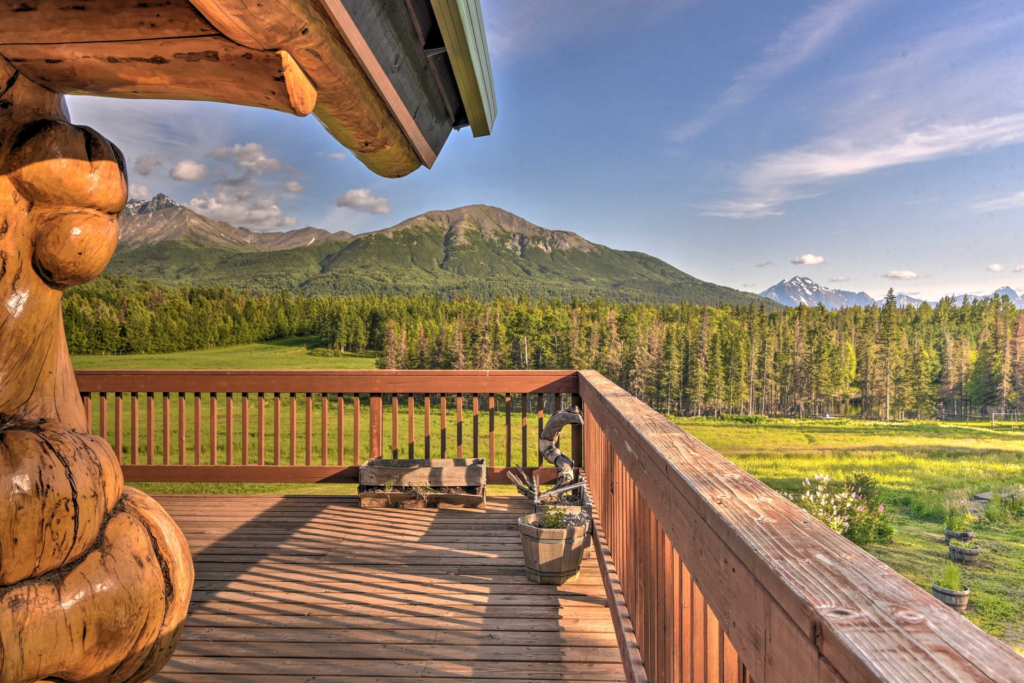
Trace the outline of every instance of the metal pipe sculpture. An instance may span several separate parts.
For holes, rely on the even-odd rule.
[[[555,466],[558,470],[555,486],[543,496],[548,496],[558,493],[572,485],[574,478],[574,464],[572,458],[561,451],[558,447],[561,431],[568,425],[583,425],[583,419],[578,406],[573,407],[553,413],[541,433],[538,446],[541,456],[549,463]],[[532,499],[540,496],[539,485],[535,483],[531,484],[522,469],[518,468],[521,474],[517,476],[514,472],[509,471],[507,475],[521,493]]]
[[[148,680],[168,662],[180,636],[193,584],[193,566],[185,538],[168,514],[146,494],[124,487],[119,458],[103,438],[91,435],[73,373],[63,328],[61,302],[64,289],[91,280],[102,271],[113,254],[118,238],[117,220],[128,198],[123,156],[112,144],[90,129],[71,125],[61,96],[28,80],[0,57],[0,492],[0,683],[27,683],[49,678],[76,682],[125,683]]]

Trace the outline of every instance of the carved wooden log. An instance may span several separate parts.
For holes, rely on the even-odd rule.
[[[179,638],[193,583],[193,568],[185,539],[165,511],[144,493],[124,488],[118,457],[103,439],[89,435],[63,332],[60,301],[65,288],[86,282],[102,272],[117,245],[117,218],[126,201],[125,165],[119,151],[91,129],[70,125],[61,97],[29,81],[0,57],[0,492],[0,656],[0,683],[26,683],[44,678],[112,683],[145,680],[161,669],[169,658]]]

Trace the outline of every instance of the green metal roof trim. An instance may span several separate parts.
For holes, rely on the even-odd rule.
[[[497,113],[497,106],[480,0],[430,0],[441,31],[463,103],[474,137],[490,135]]]

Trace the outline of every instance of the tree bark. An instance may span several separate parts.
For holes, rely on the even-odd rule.
[[[113,254],[118,236],[117,219],[128,197],[124,161],[118,149],[89,128],[70,125],[62,97],[31,82],[0,57],[0,490],[6,492],[0,502],[0,683],[26,683],[50,677],[71,681],[121,683],[145,680],[165,666],[180,636],[193,584],[193,567],[185,538],[165,511],[147,495],[124,487],[118,456],[103,439],[89,434],[63,331],[61,301],[64,290],[98,276]]]

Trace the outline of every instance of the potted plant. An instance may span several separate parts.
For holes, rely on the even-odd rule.
[[[954,539],[961,541],[968,542],[973,541],[973,532],[970,528],[973,518],[967,510],[966,505],[961,501],[947,501],[945,513],[945,526],[944,535],[947,543]]]
[[[932,594],[943,603],[958,611],[965,611],[969,598],[969,588],[961,584],[961,571],[959,566],[952,562],[947,561],[939,580],[932,583]]]
[[[972,541],[960,541],[952,538],[949,542],[949,555],[952,560],[963,563],[974,564],[978,562],[980,555],[980,546]]]
[[[590,520],[585,511],[569,512],[564,509],[552,508],[541,515],[536,513],[519,518],[519,527],[527,577],[535,583],[559,585],[575,579],[578,575],[583,558],[585,539]]]

